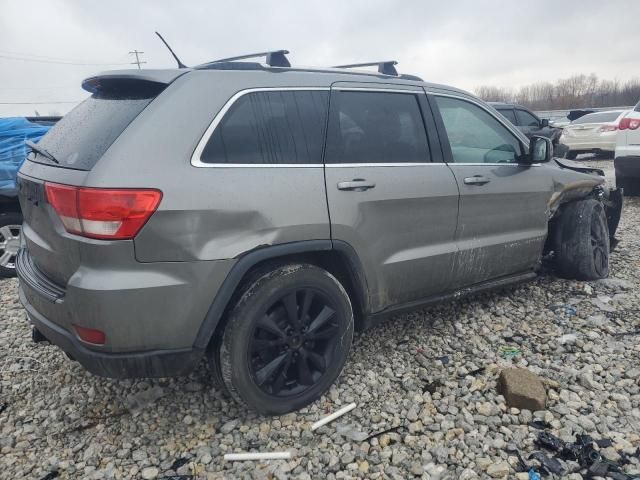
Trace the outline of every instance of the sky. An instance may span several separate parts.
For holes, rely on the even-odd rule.
[[[82,80],[101,71],[119,68],[136,68],[130,50],[142,51],[143,68],[172,68],[176,64],[153,32],[160,30],[186,65],[194,65],[214,59],[258,51],[288,48],[292,65],[321,66],[395,59],[400,72],[418,75],[428,81],[447,84],[471,91],[482,84],[513,88],[540,81],[551,81],[582,73],[594,73],[601,78],[627,80],[640,77],[640,27],[640,0],[455,0],[451,1],[411,0],[233,1],[199,0],[100,0],[0,0],[0,116],[63,114],[88,95],[80,86]]]

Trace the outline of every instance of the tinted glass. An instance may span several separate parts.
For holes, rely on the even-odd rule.
[[[325,160],[328,163],[409,163],[430,162],[430,155],[426,133],[417,97],[413,94],[374,92],[359,92],[337,91],[332,93],[331,108]]]
[[[445,97],[436,97],[437,102],[444,124],[452,151],[453,161],[457,163],[512,163],[517,162],[522,152],[519,140],[503,125],[495,118],[483,109],[469,102],[457,99]]]
[[[517,125],[517,120],[516,122],[515,114],[513,109],[498,109],[497,111],[510,121],[512,124]]]
[[[635,106],[634,111],[639,112],[640,112],[640,102],[637,102],[639,103]]]
[[[90,170],[117,138],[138,114],[151,102],[151,98],[120,99],[104,98],[93,96],[81,103],[59,121],[38,144],[43,147],[56,157],[59,162],[58,166],[83,170]],[[29,158],[37,162],[51,164],[51,162],[41,155],[31,154]]]
[[[328,91],[270,91],[249,93],[240,97],[231,107],[215,130],[204,149],[200,161],[208,163],[253,164],[313,164],[322,163],[322,148],[328,101]]]
[[[613,122],[619,117],[622,112],[620,111],[613,111],[611,112],[605,112],[593,113],[585,115],[573,121],[572,124],[600,123]]]
[[[517,111],[518,121],[517,125],[521,126],[538,127],[539,123],[538,119],[528,112],[523,110],[518,109]]]

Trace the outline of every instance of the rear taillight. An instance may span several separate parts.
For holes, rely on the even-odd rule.
[[[606,125],[601,127],[600,127],[598,131],[601,132],[608,132],[615,131],[619,128],[617,126],[613,125]]]
[[[77,187],[51,183],[45,183],[47,199],[59,216],[67,232],[90,238],[113,240],[132,239],[140,230],[156,210],[162,198],[162,192],[154,189],[118,189]]]
[[[621,120],[618,127],[621,130],[629,129],[631,130],[635,130],[639,128],[640,126],[640,119],[626,117],[622,119]]]

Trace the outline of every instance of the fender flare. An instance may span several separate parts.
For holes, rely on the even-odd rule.
[[[354,249],[345,242],[334,242],[327,240],[310,240],[267,246],[258,247],[241,255],[231,269],[217,293],[200,327],[193,347],[200,350],[206,349],[229,303],[245,275],[256,265],[267,260],[295,254],[335,251],[342,253],[348,258],[349,266],[360,284],[357,288],[364,288],[363,297],[364,308],[368,308],[368,292],[361,263]]]

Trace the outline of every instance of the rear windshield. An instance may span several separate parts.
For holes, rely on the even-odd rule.
[[[623,112],[619,111],[613,111],[609,112],[603,112],[588,114],[577,119],[572,122],[572,124],[600,123],[611,122],[615,121],[619,116]]]
[[[81,103],[59,121],[38,144],[43,147],[57,159],[60,167],[82,170],[90,170],[116,139],[139,113],[150,103],[153,98],[124,98],[102,97],[94,95]],[[28,157],[31,161],[53,165],[53,163],[44,156],[32,154]]]

